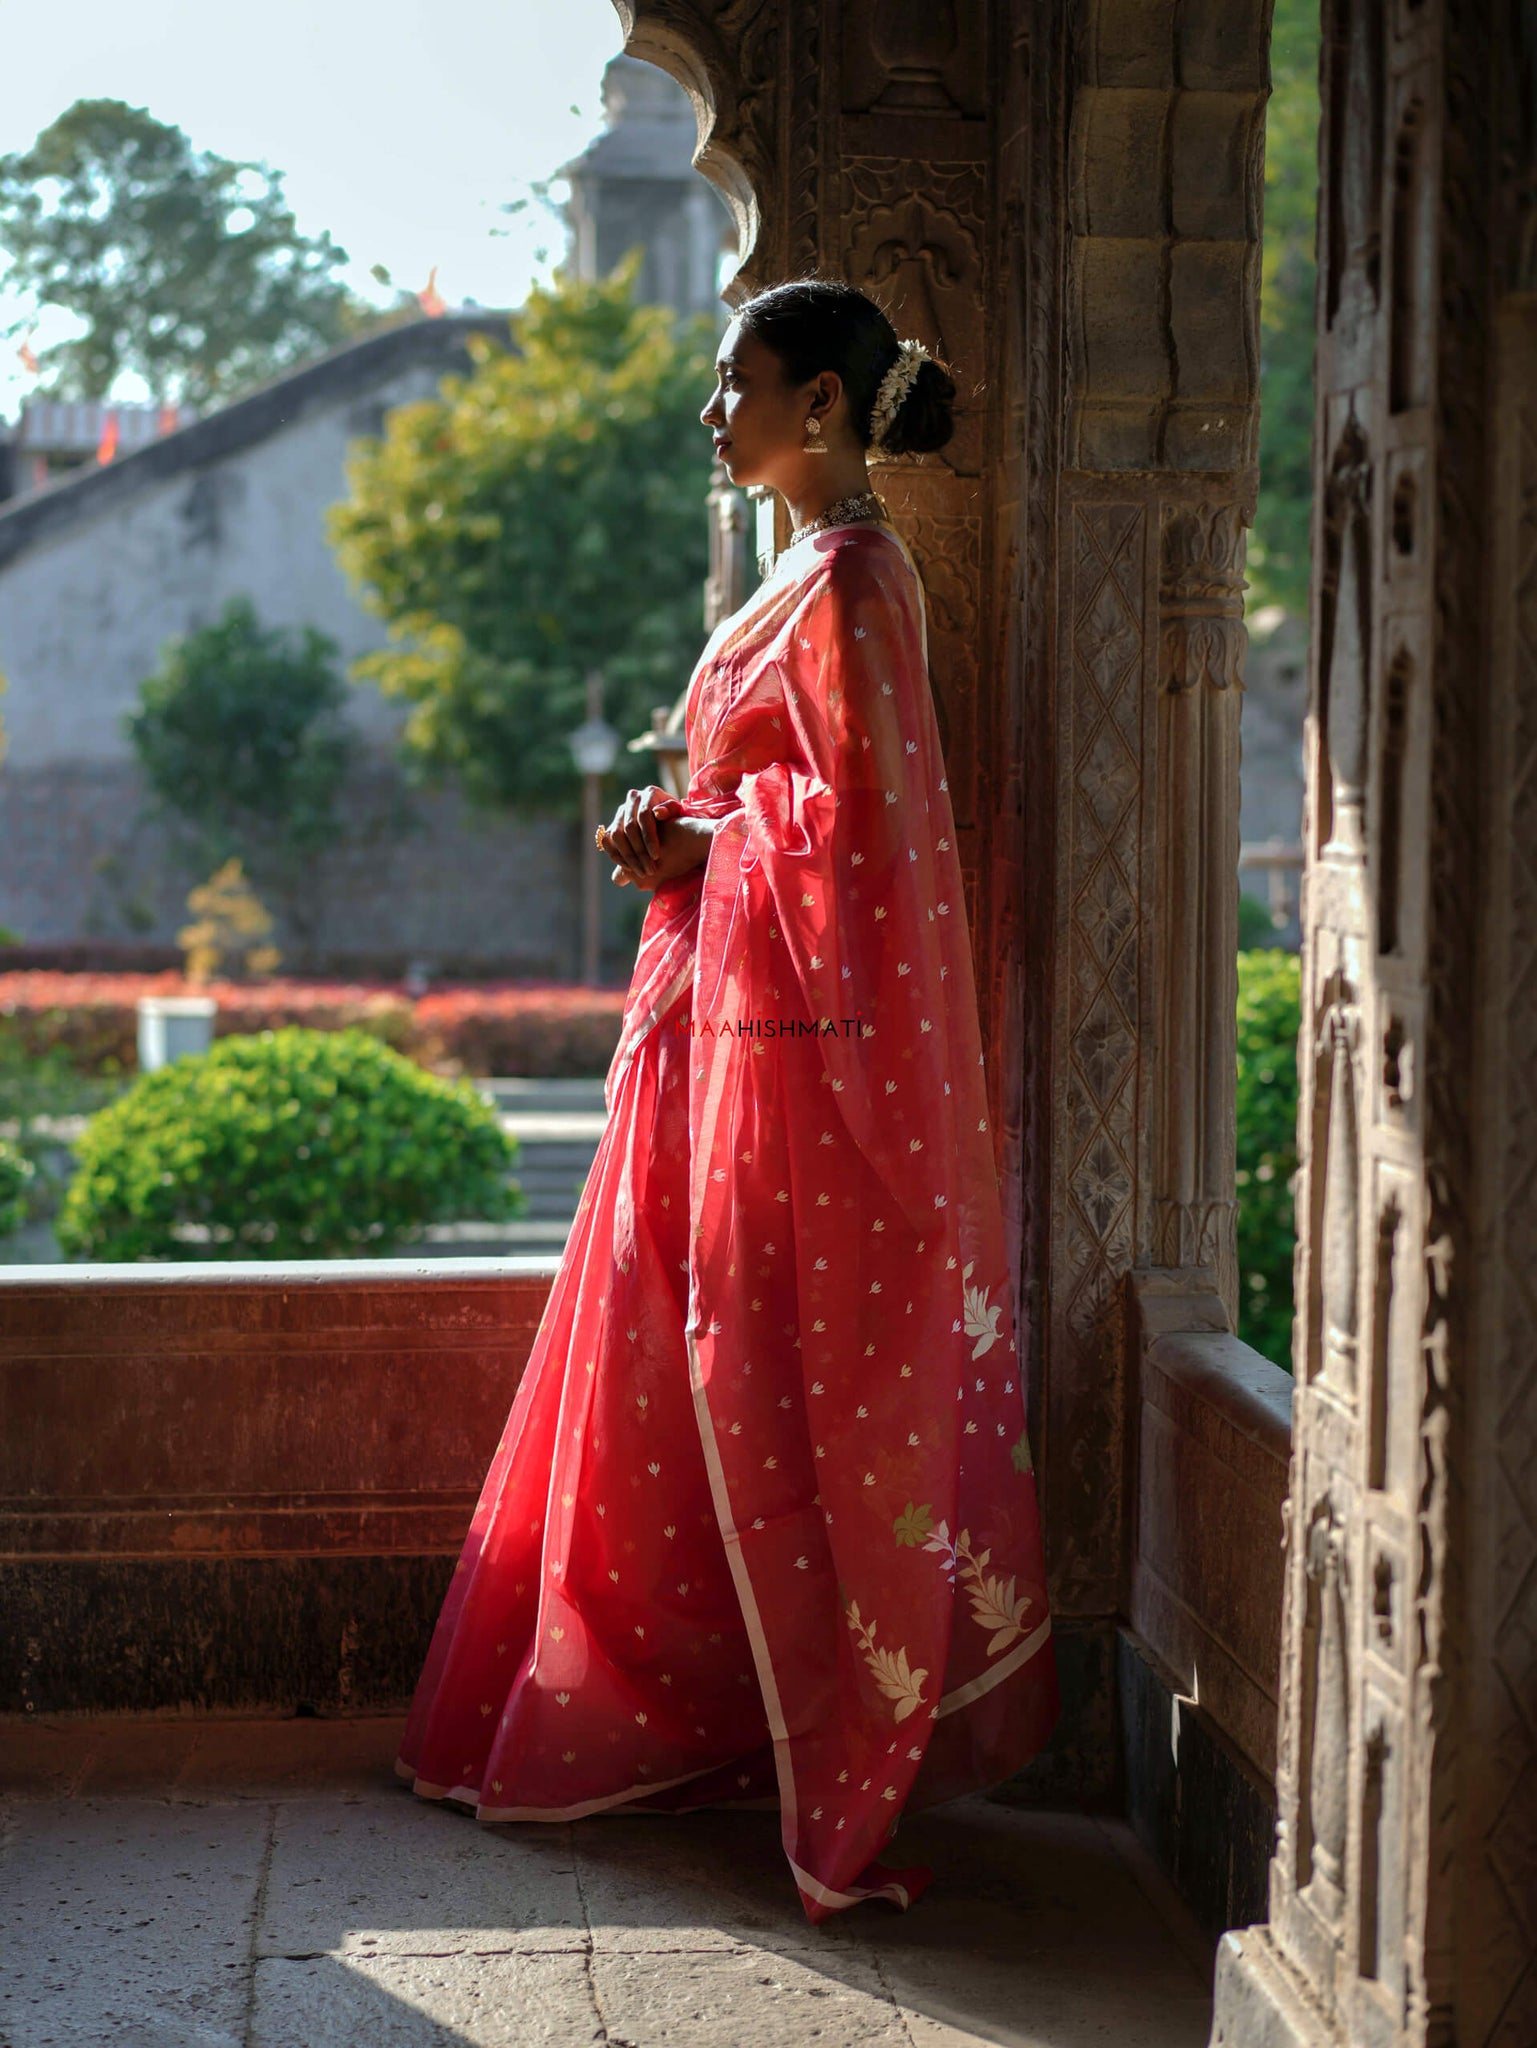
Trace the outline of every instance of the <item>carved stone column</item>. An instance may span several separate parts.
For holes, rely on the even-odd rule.
[[[1069,384],[1057,534],[1056,833],[1052,1305],[1044,1479],[1049,1539],[1065,1611],[1100,1617],[1108,1632],[1123,1604],[1131,1543],[1128,1275],[1158,1266],[1183,1275],[1194,1328],[1207,1327],[1214,1285],[1232,1318],[1237,1303],[1234,1244],[1236,927],[1244,535],[1254,504],[1258,411],[1258,275],[1267,36],[1263,9],[1180,6],[1085,8],[1077,20],[1069,94],[1065,323]]]
[[[1238,814],[1241,689],[1246,639],[1242,618],[1244,524],[1240,508],[1202,492],[1193,505],[1164,504],[1161,532],[1159,710],[1155,895],[1163,925],[1159,959],[1154,1126],[1152,1264],[1168,1268],[1210,1268],[1233,1327],[1237,1322],[1236,1203],[1234,1199]]]
[[[1537,31],[1530,9],[1339,0],[1325,12],[1312,676],[1309,734],[1295,1411],[1277,1778],[1280,1809],[1267,1923],[1227,1935],[1219,1955],[1214,2041],[1240,2048],[1339,2043],[1511,2048],[1537,2039],[1537,848]]]
[[[704,623],[708,633],[740,607],[746,596],[746,539],[748,524],[747,499],[731,485],[723,468],[717,464],[712,473],[706,508],[709,522],[709,566],[705,590]]]

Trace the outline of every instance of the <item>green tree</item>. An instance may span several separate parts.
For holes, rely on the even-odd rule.
[[[445,380],[442,398],[395,409],[381,439],[357,445],[349,467],[350,498],[332,510],[330,532],[343,566],[390,625],[394,645],[364,659],[353,670],[414,707],[403,731],[407,755],[430,774],[454,773],[474,799],[536,812],[569,812],[579,786],[566,735],[585,718],[585,674],[597,668],[605,679],[605,716],[627,735],[646,727],[653,704],[672,701],[686,681],[702,641],[701,592],[708,561],[704,502],[712,458],[698,414],[710,388],[713,335],[704,319],[681,331],[664,309],[633,304],[631,265],[606,282],[535,289],[513,327],[515,351],[476,338],[472,374]]]
[[[303,236],[284,197],[281,176],[263,164],[235,161],[195,148],[182,130],[115,99],[79,100],[24,151],[0,157],[0,243],[10,259],[5,284],[12,295],[71,312],[86,324],[83,334],[42,351],[39,364],[50,394],[69,399],[101,399],[122,371],[138,372],[156,398],[202,406],[229,399],[356,332],[372,313],[335,275],[348,257],[327,235]]]
[[[1300,1027],[1300,965],[1297,955],[1273,947],[1238,954],[1237,1083],[1236,1091],[1239,1302],[1239,1336],[1275,1363],[1290,1370],[1295,1236],[1294,1181],[1297,1168],[1296,1127],[1298,1104],[1297,1044]]]
[[[1246,569],[1253,603],[1274,602],[1303,613],[1308,597],[1317,180],[1319,18],[1318,0],[1276,0],[1271,41],[1272,94],[1267,109],[1261,303],[1261,410],[1258,502]]]
[[[305,931],[309,863],[335,834],[336,798],[352,752],[343,717],[346,687],[335,667],[335,644],[314,630],[262,629],[249,599],[231,599],[215,624],[166,644],[158,671],[141,684],[138,707],[124,719],[128,735],[158,805],[184,827],[201,873],[234,856],[284,900],[297,927]]]

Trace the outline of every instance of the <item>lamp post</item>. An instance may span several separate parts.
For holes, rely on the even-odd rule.
[[[620,744],[620,734],[602,718],[602,677],[596,670],[587,673],[587,719],[568,738],[577,767],[583,778],[583,826],[582,843],[583,885],[583,936],[582,979],[585,986],[597,985],[600,948],[600,871],[593,840],[600,822],[601,779],[614,765]]]

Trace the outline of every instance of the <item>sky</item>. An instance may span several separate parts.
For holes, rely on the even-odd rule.
[[[349,255],[348,282],[376,303],[391,299],[368,274],[381,263],[399,288],[419,289],[436,264],[438,287],[449,304],[518,305],[534,277],[546,277],[564,254],[564,233],[547,209],[534,202],[513,216],[501,211],[572,159],[601,127],[601,74],[622,38],[611,0],[265,0],[237,7],[226,0],[68,0],[62,9],[27,0],[0,0],[0,155],[23,148],[79,98],[117,97],[185,130],[195,146],[238,160],[261,160],[280,172],[301,232],[329,231]],[[17,342],[0,339],[0,414],[12,418],[33,382],[16,358]],[[6,291],[0,270],[0,333],[24,310]],[[36,335],[39,348],[63,332],[43,320]],[[115,396],[140,395],[126,383]]]

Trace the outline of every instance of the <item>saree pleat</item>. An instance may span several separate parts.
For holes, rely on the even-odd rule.
[[[888,529],[851,525],[800,543],[706,649],[689,689],[689,793],[663,808],[718,821],[706,864],[652,892],[605,1094],[610,1115],[527,1369],[489,1472],[416,1689],[397,1766],[424,1795],[462,1799],[484,1820],[561,1819],[601,1810],[778,1797],[786,1855],[813,1921],[874,1895],[908,1905],[930,1876],[880,1863],[902,1810],[1008,1777],[1040,1748],[1059,1713],[1057,1678],[955,828],[927,675],[921,586],[908,552]]]

